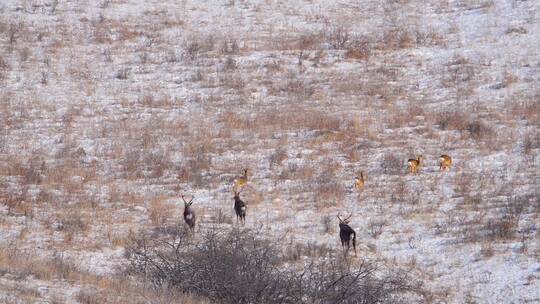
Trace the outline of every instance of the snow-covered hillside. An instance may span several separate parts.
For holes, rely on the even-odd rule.
[[[209,228],[228,229],[236,224],[233,213],[232,181],[249,167],[248,183],[241,195],[249,205],[246,226],[271,239],[281,239],[302,260],[319,258],[324,250],[340,250],[337,214],[352,214],[351,224],[358,234],[358,256],[408,270],[425,283],[427,303],[531,303],[540,302],[540,38],[539,1],[477,0],[261,1],[2,0],[0,10],[0,303],[127,303],[127,299],[158,297],[140,292],[121,272],[125,247],[131,233],[179,225],[184,207],[180,195],[194,195],[200,233]],[[418,175],[407,174],[406,161],[421,154],[425,159]],[[454,161],[450,171],[439,172],[439,155],[450,154]],[[364,190],[353,189],[354,178],[362,171],[367,175]]]

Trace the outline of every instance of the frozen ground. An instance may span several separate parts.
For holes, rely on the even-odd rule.
[[[182,210],[180,194],[195,195],[200,228],[233,226],[231,184],[244,167],[250,168],[249,184],[241,196],[249,203],[246,229],[257,229],[270,237],[285,238],[302,259],[316,258],[328,248],[339,249],[336,214],[353,214],[352,223],[358,234],[359,255],[411,270],[424,282],[429,294],[426,303],[534,303],[540,301],[540,53],[539,1],[412,1],[139,1],[4,1],[0,3],[0,246],[0,300],[9,303],[48,302],[88,303],[91,292],[116,289],[108,279],[117,275],[129,233],[179,224]],[[414,176],[406,173],[405,160],[423,154],[426,165]],[[455,162],[449,172],[438,172],[438,156],[449,153]],[[367,177],[364,191],[353,190],[353,179],[363,170]],[[125,303],[106,291],[101,301]]]

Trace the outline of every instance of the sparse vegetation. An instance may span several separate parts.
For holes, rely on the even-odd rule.
[[[156,287],[166,287],[188,293],[206,297],[213,301],[223,303],[298,303],[298,301],[320,301],[324,303],[395,303],[402,302],[411,297],[422,298],[422,289],[411,277],[398,270],[384,271],[371,262],[361,261],[351,266],[344,261],[330,255],[326,261],[309,263],[301,270],[283,268],[284,256],[279,247],[248,232],[235,229],[227,233],[222,233],[211,231],[202,236],[199,244],[186,239],[184,235],[174,235],[161,240],[153,241],[144,236],[135,239],[127,251],[132,273],[148,280]]]
[[[7,0],[0,4],[0,233],[0,303],[172,303],[210,303],[224,293],[210,290],[185,293],[184,281],[157,285],[117,271],[127,260],[121,255],[133,236],[146,231],[151,249],[170,254],[162,238],[182,227],[180,193],[196,194],[197,229],[190,239],[182,240],[182,252],[206,254],[209,240],[224,259],[239,257],[223,248],[236,248],[226,232],[235,225],[231,184],[245,166],[253,172],[242,194],[249,208],[244,228],[252,239],[238,240],[238,246],[256,246],[260,251],[239,250],[243,258],[257,258],[272,272],[262,274],[258,268],[243,273],[262,278],[245,284],[266,283],[278,294],[305,295],[296,303],[316,299],[315,284],[327,284],[330,280],[319,272],[332,264],[338,271],[327,271],[328,275],[346,275],[341,283],[380,283],[390,269],[404,269],[426,285],[423,302],[535,302],[540,284],[531,261],[539,260],[538,223],[540,211],[538,182],[540,143],[540,93],[535,72],[538,68],[534,1],[420,1],[416,0],[356,1],[158,1],[23,1]],[[340,243],[336,214],[353,213],[352,228],[358,233],[357,254],[346,261],[331,259]],[[347,281],[364,266],[377,266],[372,281]],[[424,155],[422,168],[416,175],[407,174],[407,159]],[[450,170],[439,172],[439,156],[447,153],[453,157]],[[217,272],[239,264],[203,260]],[[355,188],[354,178],[363,170],[368,177],[361,191]],[[234,286],[234,297],[254,298],[253,293]],[[269,247],[276,255],[267,261],[257,254]],[[374,286],[362,286],[346,296],[356,296]],[[319,302],[338,300],[330,290]],[[218,232],[224,241],[209,238],[208,231]],[[311,278],[297,276],[304,266]],[[229,283],[244,282],[232,274]]]

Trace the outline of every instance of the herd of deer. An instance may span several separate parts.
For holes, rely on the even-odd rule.
[[[244,169],[244,174],[234,180],[233,190],[234,196],[234,209],[236,214],[237,222],[245,226],[246,209],[247,207],[245,202],[240,197],[240,193],[244,186],[246,186],[248,181],[248,169]],[[349,224],[352,213],[349,216],[343,219],[338,215],[340,232],[339,234],[343,250],[345,255],[348,253],[351,243],[352,245],[356,256],[356,233],[352,227]],[[196,218],[195,213],[191,207],[193,203],[194,197],[188,202],[182,195],[182,199],[184,202],[184,208],[183,217],[186,224],[192,233],[195,229]],[[415,159],[409,159],[407,163],[410,173],[416,174],[422,165],[422,154]],[[439,171],[449,170],[452,163],[451,157],[447,155],[441,155],[439,159]],[[360,177],[356,177],[354,187],[359,190],[364,187],[364,176],[363,172],[360,172]]]

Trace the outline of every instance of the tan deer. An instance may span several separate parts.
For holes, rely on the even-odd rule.
[[[247,184],[248,180],[248,168],[244,169],[244,174],[234,180],[234,184],[233,188],[235,192],[239,191]]]
[[[448,155],[445,154],[441,155],[439,160],[440,162],[440,171],[443,171],[447,169],[450,170],[450,169],[452,162],[452,158]]]
[[[360,177],[355,177],[355,187],[358,191],[359,190],[363,189],[365,180],[363,172],[360,172]]]
[[[409,159],[407,163],[408,163],[409,171],[411,173],[416,174],[420,168],[422,164],[422,155],[421,155],[416,159]]]

